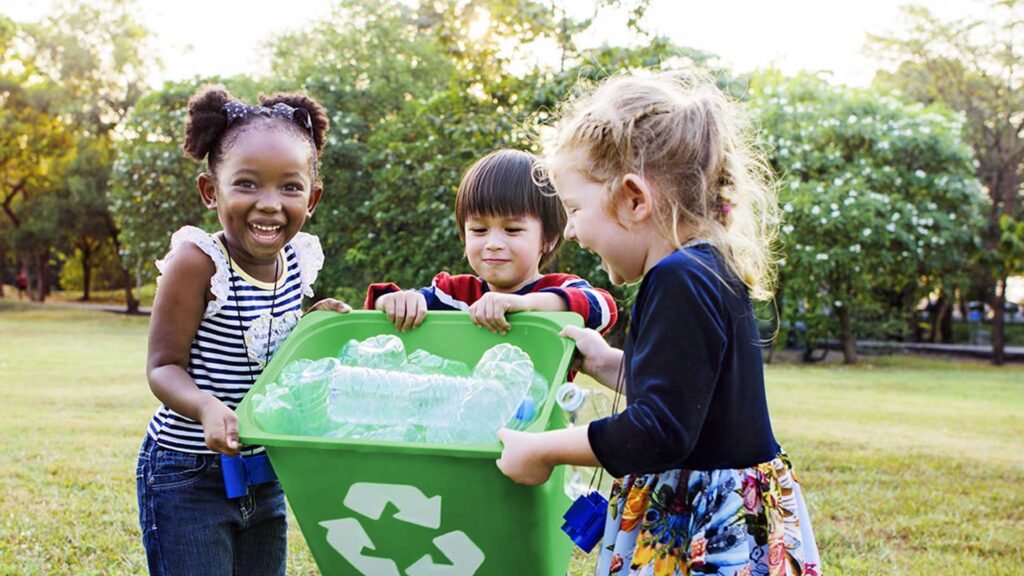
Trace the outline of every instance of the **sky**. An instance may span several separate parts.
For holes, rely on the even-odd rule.
[[[893,33],[899,31],[899,0],[724,0],[652,0],[647,16],[646,28],[672,38],[676,43],[714,53],[738,73],[773,64],[787,74],[803,70],[830,70],[835,82],[859,86],[868,85],[878,65],[862,52],[866,33]],[[139,0],[140,20],[155,34],[154,46],[165,67],[151,78],[152,84],[204,75],[259,74],[267,69],[267,52],[263,47],[279,33],[301,28],[305,24],[329,14],[333,0],[288,0],[283,3],[235,0]],[[603,10],[581,45],[598,45],[605,42],[616,46],[637,41],[626,30],[623,12]],[[0,0],[0,12],[19,21],[42,19],[57,0]],[[969,0],[917,0],[942,17],[965,16],[976,3]],[[567,0],[574,14],[588,14],[594,9],[588,0]]]

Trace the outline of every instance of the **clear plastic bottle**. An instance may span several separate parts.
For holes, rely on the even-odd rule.
[[[572,382],[566,382],[556,391],[556,402],[564,412],[568,427],[587,426],[591,422],[609,416],[611,411],[606,402],[604,396],[583,388]],[[570,466],[570,470],[566,479],[564,489],[567,496],[574,501],[581,496],[586,496],[591,490],[591,484],[595,469],[587,467]]]
[[[387,428],[390,439],[451,444],[495,442],[497,430],[509,421],[527,393],[529,382],[520,382],[516,386],[490,379],[430,374],[416,374],[340,365],[332,375],[329,413],[337,428],[356,424],[354,432],[359,434],[378,433]]]

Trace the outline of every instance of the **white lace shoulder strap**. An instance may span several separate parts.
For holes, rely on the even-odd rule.
[[[196,246],[209,256],[214,263],[216,270],[211,280],[211,291],[215,298],[208,303],[204,315],[204,319],[215,315],[228,301],[230,285],[230,270],[228,262],[219,242],[214,236],[194,226],[183,226],[172,235],[170,251],[162,258],[155,263],[158,270],[163,273],[167,265],[184,244],[192,244]],[[159,288],[160,277],[156,280]]]
[[[318,237],[308,233],[300,232],[289,242],[295,251],[300,271],[302,294],[307,297],[313,297],[312,286],[325,261],[320,242]]]

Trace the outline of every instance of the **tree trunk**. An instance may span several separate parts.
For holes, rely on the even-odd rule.
[[[995,299],[993,306],[993,316],[991,340],[992,348],[992,364],[999,366],[1003,365],[1005,361],[1004,354],[1004,336],[1005,314],[1005,295],[1007,283],[1007,279],[1005,276],[997,279]]]
[[[139,314],[140,303],[138,299],[136,299],[133,293],[133,287],[132,276],[127,268],[122,267],[123,281],[126,303],[126,314]]]
[[[25,251],[21,253],[22,261],[22,266],[25,271],[26,275],[25,291],[30,301],[37,301],[38,299],[36,295],[33,272],[35,269],[32,262],[32,257],[30,251]]]
[[[133,288],[132,275],[124,262],[123,258],[121,258],[121,266],[123,282],[123,287],[125,292],[126,310],[126,314],[139,314],[140,302],[134,297]],[[118,230],[108,218],[109,234],[116,250],[119,255],[122,253]]]
[[[941,293],[938,302],[938,307],[933,324],[933,333],[934,335],[933,342],[948,344],[952,342],[952,301]]]
[[[81,299],[83,301],[88,301],[90,298],[91,274],[91,261],[92,249],[90,243],[86,240],[80,247],[82,255],[81,259],[81,263],[83,274],[83,295]]]
[[[847,306],[842,306],[835,309],[839,320],[840,328],[839,338],[841,349],[843,354],[844,364],[856,364],[858,361],[855,338],[852,327],[852,321],[849,310]]]
[[[918,343],[922,341],[922,333],[918,319],[918,313],[915,305],[911,304],[909,307],[909,312],[907,316],[908,341],[914,343]]]
[[[49,253],[49,248],[44,248],[37,256],[36,262],[37,270],[37,274],[36,278],[37,284],[37,294],[39,302],[44,302],[49,291],[49,273],[48,269]]]

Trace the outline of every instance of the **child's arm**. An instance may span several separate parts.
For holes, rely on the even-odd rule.
[[[478,300],[467,309],[474,324],[495,333],[507,334],[511,326],[506,318],[506,314],[519,311],[567,311],[565,303],[561,297],[552,293],[537,292],[522,295],[493,292],[487,292]]]
[[[152,311],[148,343],[147,374],[151,390],[160,401],[176,412],[202,424],[207,447],[216,452],[231,455],[236,455],[239,447],[236,415],[233,411],[213,396],[200,390],[186,370],[189,360],[191,343],[197,332],[206,308],[210,280],[215,272],[215,264],[195,245],[186,243],[179,248],[175,258],[169,260],[164,270]]]
[[[563,310],[575,312],[584,318],[584,326],[598,331],[603,334],[609,331],[617,321],[617,305],[613,297],[605,290],[593,287],[586,280],[570,274],[549,274],[544,278],[549,282],[554,281],[558,284],[540,289],[539,292],[547,294],[557,294],[564,302]]]
[[[502,473],[520,484],[537,485],[547,481],[551,474],[554,466],[564,464],[594,467],[601,465],[590,446],[587,427],[578,427],[539,433],[526,433],[502,428],[497,434],[504,447],[497,464]]]

